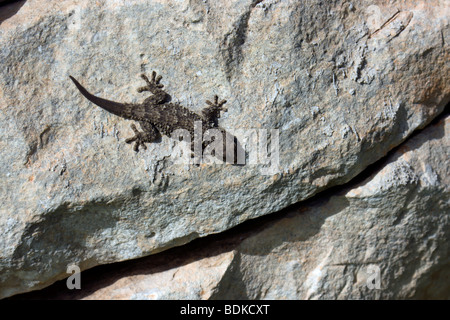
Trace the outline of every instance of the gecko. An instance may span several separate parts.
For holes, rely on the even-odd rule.
[[[218,125],[218,119],[221,111],[228,111],[222,106],[228,101],[219,99],[217,95],[214,96],[213,102],[206,100],[207,106],[198,114],[184,107],[178,103],[171,102],[171,97],[167,92],[163,90],[164,85],[160,83],[162,76],[153,71],[150,80],[145,74],[141,74],[141,78],[146,82],[146,86],[140,87],[136,91],[141,92],[150,91],[152,95],[139,104],[133,103],[120,103],[104,99],[96,96],[90,93],[73,77],[68,75],[83,96],[93,103],[107,111],[123,118],[137,121],[143,131],[139,131],[134,124],[130,125],[135,135],[125,140],[126,143],[130,144],[134,142],[134,151],[138,152],[140,147],[147,149],[145,144],[157,142],[161,140],[162,135],[166,135],[170,137],[174,130],[181,129],[187,130],[191,137],[191,150],[194,151],[194,122],[200,121],[203,133],[209,129],[216,128],[223,134],[227,132]],[[236,151],[237,141],[233,135],[233,150]],[[233,162],[235,162],[237,153],[234,152]],[[225,160],[225,156],[226,152],[224,150],[222,160]],[[223,138],[223,143],[224,149],[226,144]],[[202,149],[206,148],[203,143]]]

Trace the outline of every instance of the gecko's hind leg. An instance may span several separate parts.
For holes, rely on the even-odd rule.
[[[140,124],[143,130],[142,132],[138,131],[138,130],[134,124],[130,125],[136,136],[126,139],[125,142],[129,144],[135,141],[134,151],[139,152],[139,146],[141,146],[145,149],[147,149],[145,143],[149,143],[156,142],[161,139],[161,135],[159,131],[150,123],[141,121]]]
[[[208,100],[205,102],[209,105],[208,106],[202,110],[202,114],[206,122],[212,127],[217,127],[218,125],[217,119],[220,118],[220,111],[226,111],[228,110],[222,106],[228,101],[224,100],[220,101],[217,95],[215,95],[214,98],[214,102],[212,102]]]
[[[170,95],[162,89],[164,85],[160,83],[162,76],[157,74],[153,70],[152,75],[150,80],[145,74],[141,74],[141,78],[148,84],[146,86],[138,88],[137,91],[139,92],[150,91],[154,95],[146,99],[146,102],[153,104],[159,104],[169,101]]]

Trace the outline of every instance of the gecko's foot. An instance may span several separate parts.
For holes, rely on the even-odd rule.
[[[129,144],[133,142],[135,142],[134,148],[133,146],[134,151],[138,152],[139,150],[139,146],[141,146],[146,150],[147,148],[145,144],[146,141],[147,143],[147,138],[144,133],[138,131],[135,125],[133,124],[132,123],[131,127],[135,134],[135,136],[127,139],[124,141]]]
[[[227,109],[222,106],[227,102],[227,100],[223,100],[219,102],[219,98],[216,94],[214,97],[214,102],[212,102],[208,100],[206,100],[206,103],[210,106],[206,108],[209,108],[214,109],[219,111],[224,110],[222,111],[227,111]]]
[[[209,105],[208,106],[202,110],[203,117],[205,118],[206,122],[210,123],[212,127],[213,126],[218,126],[217,119],[220,118],[220,111],[226,111],[228,110],[222,106],[228,101],[225,100],[219,101],[219,97],[215,94],[214,98],[213,102],[212,102],[208,100],[205,102]]]
[[[152,74],[151,79],[148,79],[148,78],[145,74],[141,74],[141,78],[147,83],[147,86],[141,87],[137,89],[138,92],[151,91],[155,90],[156,89],[160,89],[164,87],[164,85],[160,83],[162,77],[161,75],[157,75],[155,71],[153,71]]]

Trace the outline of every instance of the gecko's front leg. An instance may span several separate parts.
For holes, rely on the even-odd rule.
[[[210,127],[217,127],[218,123],[217,119],[220,118],[220,111],[226,111],[228,110],[222,106],[228,101],[224,100],[220,101],[217,95],[215,95],[213,102],[212,102],[208,100],[205,102],[209,105],[202,110],[203,119],[204,118],[206,123],[208,123]]]

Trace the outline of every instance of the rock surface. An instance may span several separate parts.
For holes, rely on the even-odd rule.
[[[97,268],[81,273],[81,290],[68,290],[63,282],[39,292],[34,292],[19,298],[100,299],[405,299],[450,299],[449,271],[450,207],[448,200],[450,180],[448,161],[450,154],[450,116],[420,132],[370,169],[374,174],[361,176],[342,187],[336,188],[278,214],[274,214],[217,236],[210,236],[182,247],[142,259]]]
[[[132,272],[122,270],[113,283],[109,277],[103,280],[111,284],[84,295],[85,299],[310,299],[450,299],[450,244],[450,169],[448,163],[450,156],[450,116],[410,140],[388,157],[377,172],[355,186],[348,187],[330,196],[319,196],[309,203],[288,212],[281,218],[266,223],[263,229],[239,241],[236,236],[220,241],[205,250],[198,249],[196,260],[162,271],[157,270],[171,260],[159,258],[158,265],[148,269],[131,267]],[[220,252],[223,244],[235,240],[236,245]],[[368,284],[373,277],[373,285]]]
[[[247,220],[278,211],[333,186],[345,183],[407,138],[415,129],[424,127],[442,111],[449,98],[448,10],[445,1],[400,1],[393,6],[391,1],[336,1],[332,2],[312,1],[163,1],[100,2],[78,1],[46,2],[29,0],[11,17],[0,24],[0,72],[0,223],[0,298],[44,287],[66,276],[67,265],[76,264],[84,270],[97,265],[141,257],[184,244],[194,239],[227,230]],[[137,75],[154,69],[164,76],[162,82],[175,100],[199,113],[205,100],[216,94],[228,100],[228,111],[219,122],[226,130],[252,129],[261,140],[269,131],[272,158],[270,164],[250,151],[247,166],[204,164],[198,167],[177,164],[171,156],[174,142],[165,136],[162,141],[137,154],[123,140],[132,135],[128,121],[107,113],[84,100],[69,81],[68,75],[72,74],[94,93],[111,100],[132,102],[143,101],[135,89],[142,85]],[[315,235],[323,224],[329,224],[329,246],[305,267],[287,261],[275,271],[305,278],[310,285],[309,293],[301,293],[257,277],[263,259],[276,259],[276,255],[243,257],[242,253],[221,255],[222,263],[215,261],[211,278],[220,279],[220,290],[191,297],[222,297],[226,294],[251,297],[288,297],[319,298],[328,296],[312,289],[325,282],[324,274],[334,277],[354,269],[358,282],[365,277],[357,272],[363,261],[376,263],[392,249],[413,243],[411,239],[402,238],[404,223],[410,216],[408,192],[402,204],[390,202],[389,193],[360,205],[387,204],[386,210],[344,211],[346,202],[357,207],[358,193],[337,198],[334,210],[343,209],[343,220],[355,214],[354,231],[367,226],[362,214],[370,216],[372,223],[366,246],[360,251],[350,245],[344,226],[335,216],[321,211],[309,220],[299,214],[297,229],[289,231],[301,239]],[[382,217],[387,226],[400,229],[384,251],[371,254],[370,249],[379,240],[376,233]],[[240,275],[255,275],[253,285],[262,289],[236,291],[228,288],[226,278]],[[422,181],[410,172],[419,168],[400,165],[392,178],[394,183],[418,186]],[[350,277],[335,279],[342,296],[363,294],[348,285]],[[404,273],[381,274],[386,278],[403,275],[405,296],[411,295],[406,281],[413,278],[406,264]],[[433,174],[439,169],[431,167],[427,177],[431,184],[447,177]],[[420,238],[424,246],[433,245],[433,232]],[[281,244],[286,232],[267,234]],[[341,256],[331,251],[336,246],[342,247]],[[239,268],[230,268],[226,261],[239,264]],[[421,223],[413,223],[412,230],[420,229]],[[433,216],[423,222],[434,224]]]

